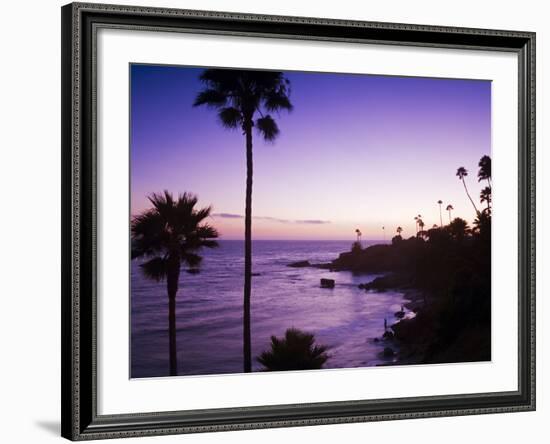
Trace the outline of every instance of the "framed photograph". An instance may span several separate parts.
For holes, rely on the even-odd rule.
[[[535,409],[535,34],[523,32],[75,3],[62,7],[62,436],[76,440],[522,411]]]

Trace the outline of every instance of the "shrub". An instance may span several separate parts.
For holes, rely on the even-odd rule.
[[[265,371],[305,370],[312,369],[321,369],[329,357],[326,353],[328,347],[323,345],[315,345],[315,340],[314,335],[294,328],[286,329],[284,338],[271,337],[271,350],[263,352],[257,359],[264,367]]]

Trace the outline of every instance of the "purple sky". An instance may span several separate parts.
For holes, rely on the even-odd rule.
[[[360,228],[365,239],[382,239],[382,225],[389,240],[399,225],[407,238],[415,233],[414,215],[421,214],[427,228],[439,223],[439,199],[454,206],[453,216],[463,217],[471,223],[475,216],[461,183],[455,175],[457,167],[464,166],[468,171],[467,184],[476,201],[483,184],[477,182],[477,162],[482,155],[491,153],[491,83],[486,81],[293,72],[285,72],[292,88],[291,97],[294,109],[290,114],[284,112],[277,118],[281,133],[274,143],[266,143],[254,134],[253,238],[261,239],[354,239],[354,228]],[[198,78],[203,68],[131,65],[131,210],[133,215],[148,207],[147,194],[167,189],[175,194],[188,191],[198,194],[200,206],[214,205],[212,222],[220,231],[223,239],[242,239],[244,230],[245,160],[244,138],[241,131],[223,129],[217,121],[216,112],[203,107],[193,108],[191,103],[202,86]],[[449,220],[444,210],[443,223]]]

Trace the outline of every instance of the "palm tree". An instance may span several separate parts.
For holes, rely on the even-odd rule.
[[[463,239],[470,231],[468,224],[464,219],[458,217],[453,220],[449,226],[449,230],[454,239],[459,240]]]
[[[414,218],[415,222],[415,226],[416,236],[418,236],[418,220],[419,220],[418,216],[415,216]]]
[[[479,212],[476,206],[469,193],[467,187],[465,183],[465,179],[464,178],[468,175],[468,171],[463,167],[459,167],[457,170],[456,175],[462,182],[466,193],[469,199],[473,206],[476,213],[477,215]]]
[[[357,236],[357,241],[360,245],[361,241],[361,236],[362,234],[360,230],[358,229],[356,229],[355,232]]]
[[[478,172],[478,181],[487,180],[489,187],[492,187],[491,172],[491,159],[488,155],[483,155],[478,164],[479,168],[480,168]]]
[[[402,227],[398,226],[396,230],[397,233],[400,237],[403,230]]]
[[[423,236],[424,234],[424,229],[425,223],[419,217],[418,221],[419,231],[417,234]]]
[[[440,218],[440,224],[441,228],[443,226],[442,221],[442,208],[441,206],[443,202],[441,201],[443,200],[438,200],[437,202],[439,206]]]
[[[321,369],[329,357],[326,352],[327,347],[323,345],[315,345],[315,340],[314,335],[294,328],[286,330],[284,338],[271,337],[271,350],[263,352],[257,359],[264,367],[266,371],[302,370],[313,369]]]
[[[148,278],[159,282],[166,279],[169,302],[169,352],[170,372],[171,376],[177,375],[176,322],[176,295],[178,290],[181,265],[188,265],[192,271],[197,271],[202,259],[197,253],[204,247],[211,248],[217,247],[218,243],[214,239],[218,237],[218,231],[203,221],[210,215],[211,207],[206,207],[198,210],[194,208],[198,201],[197,197],[188,193],[180,194],[176,200],[167,190],[162,194],[153,194],[148,198],[153,207],[132,218],[131,225],[132,249],[132,258],[143,257],[149,259],[144,263],[140,265],[144,274]]]
[[[486,210],[489,214],[490,213],[491,209],[491,200],[492,202],[491,193],[491,188],[490,186],[486,186],[485,188],[481,190],[480,195],[480,199],[481,203],[486,202],[487,206]]]
[[[451,211],[455,209],[454,208],[451,204],[448,204],[446,208],[447,212],[448,210],[449,216],[449,222],[450,224],[452,220]]]
[[[291,111],[292,105],[289,99],[290,91],[290,83],[281,72],[270,71],[235,70],[217,69],[206,69],[199,78],[206,87],[195,98],[194,106],[206,106],[217,110],[220,122],[223,127],[229,129],[241,129],[245,137],[246,157],[245,239],[244,265],[243,332],[243,356],[244,372],[252,372],[251,348],[250,317],[250,303],[252,264],[252,191],[253,169],[253,127],[267,141],[274,141],[279,133],[278,125],[269,113],[282,110]]]

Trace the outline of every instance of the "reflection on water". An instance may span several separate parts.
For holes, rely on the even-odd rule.
[[[331,261],[340,253],[349,249],[350,242],[328,241],[254,241],[253,246],[253,285],[251,302],[253,363],[255,371],[262,367],[253,359],[269,347],[271,335],[282,336],[287,328],[294,327],[314,333],[318,342],[329,346],[329,359],[324,368],[360,367],[376,365],[385,361],[380,355],[384,345],[371,340],[384,332],[384,317],[391,326],[395,321],[394,312],[399,311],[405,300],[400,292],[367,293],[357,288],[358,284],[373,280],[376,275],[354,275],[349,272],[335,272],[314,268],[289,268],[287,264],[301,260],[309,260],[314,263]],[[205,251],[201,274],[195,275],[182,273],[177,300],[177,322],[178,370],[180,375],[232,373],[242,372],[243,241],[221,241],[218,249]],[[131,377],[145,377],[166,376],[168,372],[168,301],[165,284],[152,282],[143,277],[137,261],[133,261],[131,269]],[[319,283],[322,276],[337,280],[335,289],[321,289]]]

